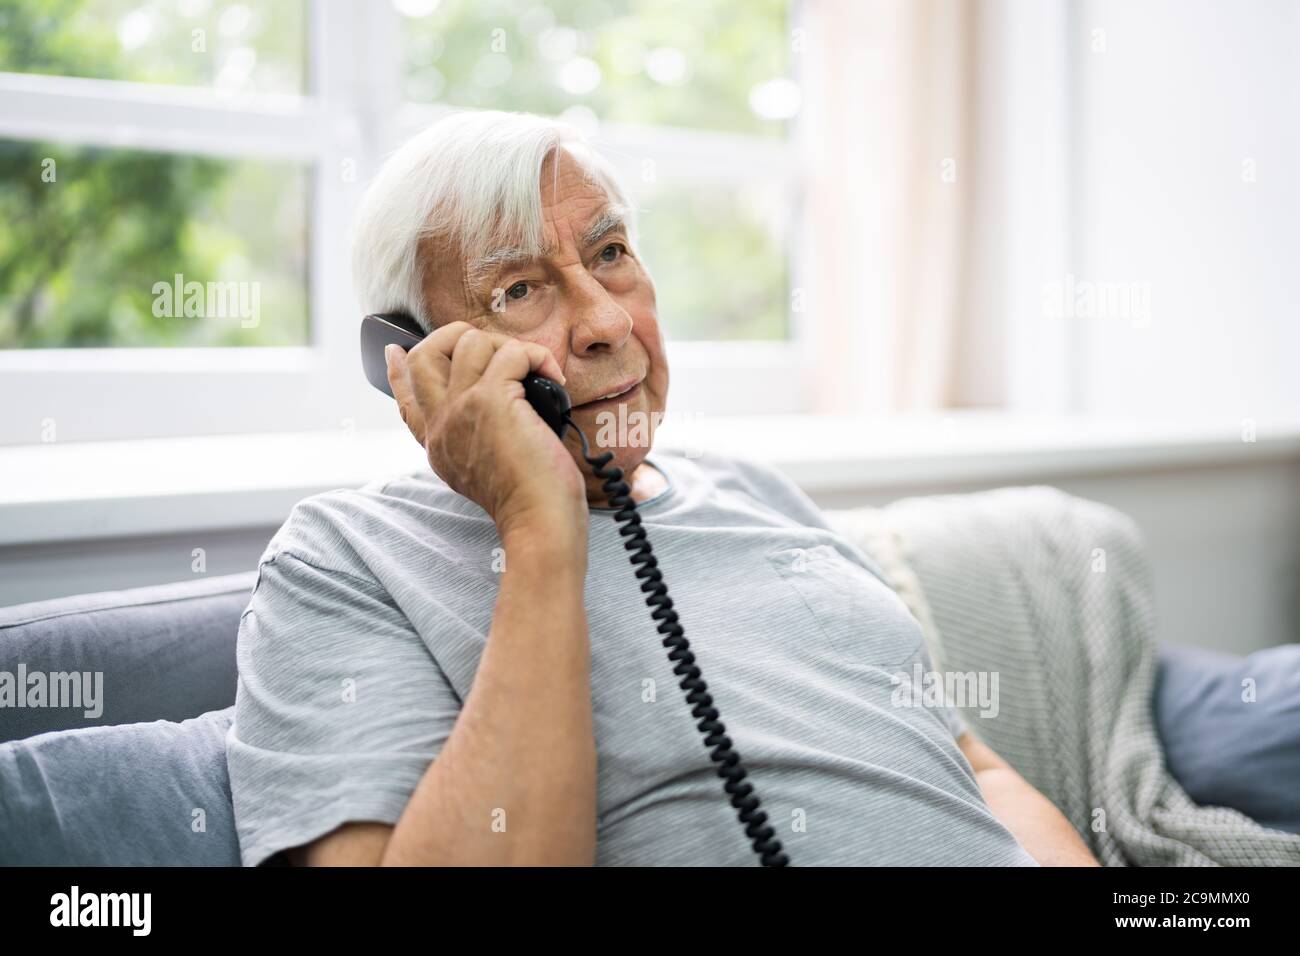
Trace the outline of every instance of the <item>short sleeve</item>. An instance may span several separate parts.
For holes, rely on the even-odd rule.
[[[255,867],[285,849],[308,843],[349,821],[397,822],[418,783],[451,732],[461,707],[457,696],[418,633],[376,582],[309,564],[284,552],[263,561],[251,600],[241,619],[237,647],[239,673],[234,722],[227,735],[227,760],[242,862]]]

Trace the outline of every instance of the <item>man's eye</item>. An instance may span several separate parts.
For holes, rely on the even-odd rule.
[[[613,243],[603,249],[599,257],[603,262],[614,262],[626,251],[624,247],[621,243]]]
[[[528,294],[528,283],[521,281],[511,286],[506,291],[506,296],[512,299],[521,299]]]

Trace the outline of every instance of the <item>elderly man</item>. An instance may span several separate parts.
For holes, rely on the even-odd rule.
[[[239,635],[237,712],[227,745],[231,783],[244,864],[580,864],[751,865],[757,862],[676,683],[601,489],[581,459],[572,431],[563,444],[526,403],[521,381],[531,370],[562,383],[574,401],[573,420],[593,442],[608,412],[651,423],[664,408],[669,378],[652,279],[636,252],[633,211],[613,172],[571,128],[529,115],[479,112],[445,118],[392,156],[366,194],[354,240],[356,281],[365,311],[410,313],[431,334],[409,352],[389,346],[389,377],[403,420],[427,453],[431,470],[303,501],[268,545]],[[943,708],[898,705],[897,675],[928,659],[919,627],[867,558],[835,533],[805,495],[774,471],[731,459],[672,457],[630,440],[606,449],[624,471],[697,659],[774,832],[793,864],[1095,864],[1081,840],[1060,813]]]

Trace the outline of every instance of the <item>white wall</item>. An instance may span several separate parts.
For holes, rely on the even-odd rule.
[[[1071,218],[1073,272],[1082,279],[1150,283],[1152,312],[1149,325],[1115,319],[1073,319],[1079,410],[1104,414],[1266,419],[1292,417],[1300,410],[1300,311],[1297,307],[1300,247],[1300,5],[1291,0],[1143,0],[1082,0],[1072,14],[1074,85]],[[1104,52],[1092,49],[1098,36],[1104,40]]]

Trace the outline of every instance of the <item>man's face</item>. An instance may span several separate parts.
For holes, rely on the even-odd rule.
[[[609,451],[626,474],[630,474],[648,453],[654,423],[664,410],[669,376],[652,280],[633,250],[608,195],[566,148],[549,156],[541,171],[544,254],[534,260],[516,260],[506,255],[470,263],[435,244],[420,252],[433,257],[423,291],[436,327],[461,319],[474,326],[543,345],[553,353],[566,378],[566,389],[574,405],[572,417],[591,443],[594,453]],[[568,446],[577,455],[577,441],[570,436]]]

